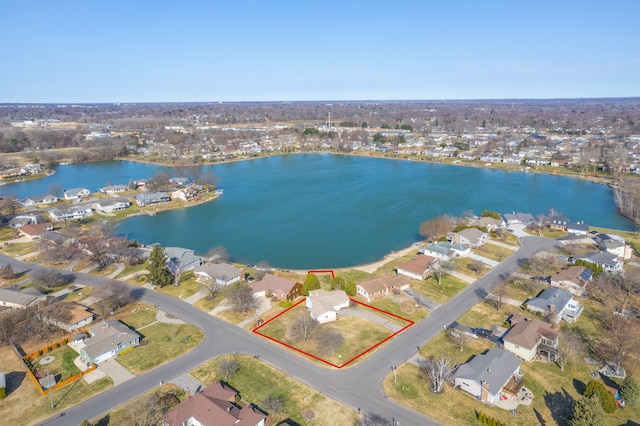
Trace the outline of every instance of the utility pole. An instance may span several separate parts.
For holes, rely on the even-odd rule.
[[[53,400],[52,392],[51,377],[47,368],[46,371],[48,380],[49,392],[50,396],[51,408],[53,409],[55,408]]]

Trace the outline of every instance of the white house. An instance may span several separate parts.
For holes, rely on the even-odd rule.
[[[575,256],[575,259],[578,259],[601,266],[605,270],[611,272],[619,272],[623,271],[623,262],[619,261],[617,256],[609,252],[591,252],[584,254]]]
[[[514,395],[522,388],[524,383],[521,378],[520,369],[522,360],[508,351],[498,348],[493,348],[485,354],[477,355],[467,363],[460,365],[454,375],[454,383],[455,387],[470,394],[485,403],[493,405],[500,400],[500,396],[504,391]]]
[[[244,279],[244,270],[233,266],[227,263],[205,263],[194,268],[194,273],[196,277],[207,281],[215,281],[218,285],[228,286]]]
[[[526,361],[533,361],[537,355],[554,362],[557,359],[558,347],[558,338],[559,332],[552,329],[552,324],[535,319],[525,317],[519,314],[513,314],[509,320],[511,326],[501,339],[503,344],[504,349],[516,355]]]
[[[89,189],[83,188],[71,188],[73,189],[64,190],[64,198],[68,200],[77,200],[81,199],[85,197],[89,197],[91,193]]]
[[[110,213],[116,211],[120,211],[130,207],[131,203],[128,201],[103,199],[99,200],[92,204],[94,208],[98,211],[106,213]]]
[[[90,207],[82,206],[72,206],[64,210],[55,208],[49,211],[49,215],[54,222],[57,221],[76,219],[79,219],[93,215],[92,209]]]
[[[451,258],[462,257],[466,256],[471,253],[470,246],[462,244],[455,243],[441,242],[436,242],[438,243],[432,244],[421,250],[421,253],[435,258],[441,260],[450,260]]]
[[[622,259],[630,259],[632,251],[630,246],[626,244],[626,241],[622,238],[615,235],[605,234],[599,234],[593,238],[594,240],[601,250],[608,252]]]
[[[125,192],[129,189],[127,185],[109,185],[101,188],[100,187],[99,192],[103,193],[108,194],[118,193]]]
[[[134,347],[139,345],[141,336],[136,332],[117,320],[109,319],[89,328],[89,332],[90,336],[79,349],[80,356],[84,362],[99,363],[115,356],[127,348]]]
[[[48,194],[40,195],[25,198],[20,201],[21,205],[26,207],[44,204],[49,204],[57,202],[58,198],[54,195]]]
[[[556,314],[556,321],[558,322],[562,319],[570,323],[574,322],[581,314],[583,310],[583,306],[578,303],[573,297],[572,293],[563,290],[555,287],[549,287],[537,296],[529,299],[526,303],[528,309],[532,312],[541,314],[545,316],[549,314]]]
[[[320,323],[335,321],[337,318],[338,311],[343,308],[349,307],[350,303],[350,299],[344,291],[338,290],[328,292],[323,290],[312,290],[306,298],[306,306],[310,313],[311,318],[315,319]]]
[[[483,245],[488,238],[488,234],[476,228],[467,228],[460,231],[461,232],[454,233],[452,241],[454,243],[458,243],[467,245],[471,247],[479,247]]]
[[[40,303],[46,301],[47,295],[42,293],[36,289],[32,288],[28,288],[24,290],[9,288],[0,288],[0,306],[15,309],[25,309],[32,306],[35,306]]]

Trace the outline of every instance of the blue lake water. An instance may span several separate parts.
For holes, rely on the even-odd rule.
[[[405,247],[419,239],[418,230],[421,223],[440,214],[459,215],[467,209],[479,214],[483,211],[546,213],[552,206],[574,221],[584,221],[590,225],[633,231],[633,223],[617,213],[613,193],[609,187],[577,179],[556,176],[385,159],[324,154],[305,154],[272,157],[208,166],[219,178],[219,186],[224,189],[224,195],[215,201],[185,209],[163,212],[154,217],[144,216],[133,217],[121,222],[119,233],[142,242],[191,248],[201,255],[218,245],[226,247],[233,259],[245,263],[256,263],[265,259],[273,266],[296,269],[342,267],[375,261],[391,251]],[[171,168],[125,161],[59,166],[55,175],[44,179],[2,186],[0,193],[12,193],[21,197],[45,193],[52,184],[59,184],[64,188],[84,187],[94,191],[108,184],[128,184],[131,179],[150,178],[161,170],[173,175]]]

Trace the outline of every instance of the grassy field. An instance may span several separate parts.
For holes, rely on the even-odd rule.
[[[416,307],[415,301],[411,299],[406,299],[399,303],[387,297],[373,301],[369,304],[375,307],[407,319],[417,322],[428,315],[428,311],[424,307],[420,306]]]
[[[481,277],[489,271],[489,266],[472,258],[465,257],[463,258],[457,258],[453,261],[456,266],[456,268],[460,273],[477,279]],[[469,268],[469,265],[476,264],[482,265],[481,271],[477,272]]]
[[[81,372],[74,363],[74,359],[78,358],[78,353],[67,345],[63,345],[58,348],[53,349],[53,350],[38,357],[32,362],[37,371],[41,372],[43,377],[46,375],[46,370],[48,370],[50,374],[55,375],[58,382],[69,378]],[[54,360],[50,364],[41,365],[40,361],[48,356],[53,356]]]
[[[128,352],[117,355],[117,361],[133,374],[138,375],[147,371],[157,366],[169,361],[199,345],[204,336],[203,332],[199,329],[191,325],[185,324],[178,324],[156,323],[139,331],[143,336],[143,342],[149,342],[145,345],[141,345]]]
[[[441,304],[445,303],[465,288],[467,287],[467,283],[452,276],[444,276],[442,279],[442,284],[438,284],[434,277],[430,277],[423,281],[413,281],[412,286],[415,290],[424,295],[431,300]]]
[[[305,305],[299,305],[259,329],[259,332],[276,340],[287,344],[299,350],[310,354],[336,365],[340,365],[356,357],[393,334],[390,330],[365,319],[353,316],[343,317],[337,321],[319,325],[313,336],[307,341],[297,338],[291,331],[292,324],[300,315],[309,316]],[[333,330],[343,335],[344,343],[330,352],[324,351],[318,345],[316,337],[321,330]],[[365,307],[360,307],[356,309],[369,309],[369,313],[374,311]],[[404,321],[404,325],[409,324]]]
[[[281,372],[251,357],[237,355],[233,357],[241,366],[238,371],[226,381],[234,388],[239,391],[243,401],[253,403],[259,407],[268,396],[284,396],[285,406],[282,413],[274,414],[269,423],[274,425],[287,418],[302,426],[355,426],[358,422],[358,414],[353,410],[327,397]],[[210,384],[217,380],[223,380],[216,373],[217,365],[225,358],[216,359],[208,362],[191,371],[192,376],[206,385]],[[314,418],[308,421],[304,416],[304,412],[315,413]]]
[[[35,252],[39,251],[39,243],[35,242],[27,242],[25,243],[9,243],[5,245],[0,246],[0,251],[4,254],[12,257],[16,257],[24,255]]]
[[[482,246],[472,249],[472,252],[495,261],[499,262],[505,259],[514,253],[514,251],[494,244],[483,244]]]

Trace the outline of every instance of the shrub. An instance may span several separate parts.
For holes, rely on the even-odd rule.
[[[42,356],[44,352],[41,348],[38,352],[38,356]]]
[[[5,398],[6,396],[6,388],[2,387],[1,389],[0,387],[0,400]]]
[[[591,380],[587,385],[584,392],[584,397],[590,397],[597,393],[600,397],[601,403],[603,410],[607,413],[613,413],[617,408],[617,403],[615,397],[612,393],[607,390],[601,382],[595,380]]]

